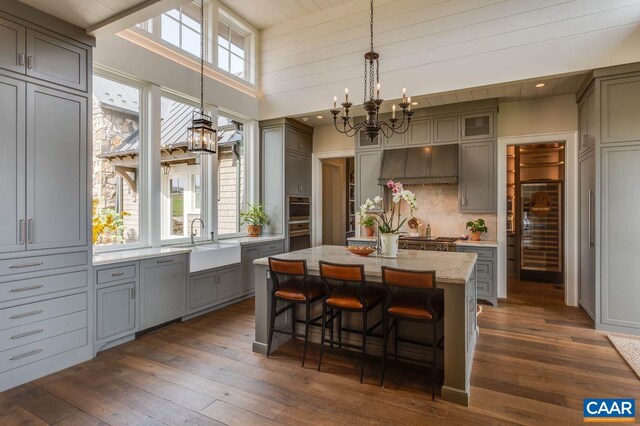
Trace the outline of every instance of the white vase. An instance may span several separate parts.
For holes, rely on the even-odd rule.
[[[381,256],[389,258],[396,258],[398,250],[398,244],[399,234],[395,233],[380,233],[381,249]]]

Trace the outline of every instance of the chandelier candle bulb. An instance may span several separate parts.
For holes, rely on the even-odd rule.
[[[408,97],[407,99],[408,107],[408,111],[411,111],[411,97]]]
[[[394,103],[392,106],[392,118],[395,119],[396,109],[396,107]]]
[[[403,88],[402,91],[402,96],[403,102],[406,102],[406,88]]]
[[[377,99],[380,99],[380,87],[381,87],[380,83],[377,83],[376,87],[377,91],[377,95],[376,93]]]
[[[347,88],[345,88],[345,102],[347,102],[348,104],[349,100],[348,95],[349,89]]]
[[[334,96],[333,101],[333,108],[336,109],[337,101],[337,96]]]

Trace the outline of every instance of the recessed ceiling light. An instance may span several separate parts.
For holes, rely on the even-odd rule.
[[[415,101],[411,103],[411,105],[415,105],[413,106],[420,104],[416,101]]]
[[[539,83],[534,86],[537,88],[541,88],[546,86],[546,83]]]
[[[310,119],[308,117],[304,117],[303,116],[302,121],[306,122]]]
[[[323,116],[322,115],[318,115],[317,118],[318,119],[323,119]]]

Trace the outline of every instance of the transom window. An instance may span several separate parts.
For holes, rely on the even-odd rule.
[[[246,36],[229,24],[221,20],[218,24],[218,67],[223,70],[243,79],[247,79],[246,47],[247,43]]]
[[[199,5],[192,2],[177,9],[173,9],[165,13],[161,17],[161,35],[162,39],[200,58],[200,40],[202,32],[202,28],[200,24],[200,14]]]

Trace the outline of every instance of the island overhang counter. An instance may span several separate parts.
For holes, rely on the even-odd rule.
[[[398,258],[390,259],[373,255],[365,257],[350,254],[344,246],[320,246],[273,256],[280,259],[306,260],[309,274],[319,276],[319,260],[347,264],[362,264],[365,268],[366,279],[368,283],[381,285],[381,266],[418,270],[435,270],[437,287],[444,291],[444,327],[445,345],[439,363],[443,362],[444,372],[444,381],[441,394],[443,400],[465,405],[469,402],[471,368],[477,336],[476,311],[476,269],[477,253],[464,253],[410,250],[398,250]],[[255,274],[255,339],[252,350],[257,353],[266,354],[270,313],[272,285],[268,270],[268,257],[254,260]],[[291,327],[291,315],[281,315],[275,328]],[[275,334],[272,345],[272,351],[291,337],[286,335]],[[381,343],[372,339],[367,352],[381,354]],[[408,329],[412,341],[423,341],[425,333],[416,334],[417,327]],[[310,341],[319,342],[319,333],[311,333]],[[317,303],[317,309],[321,309],[321,303]]]

